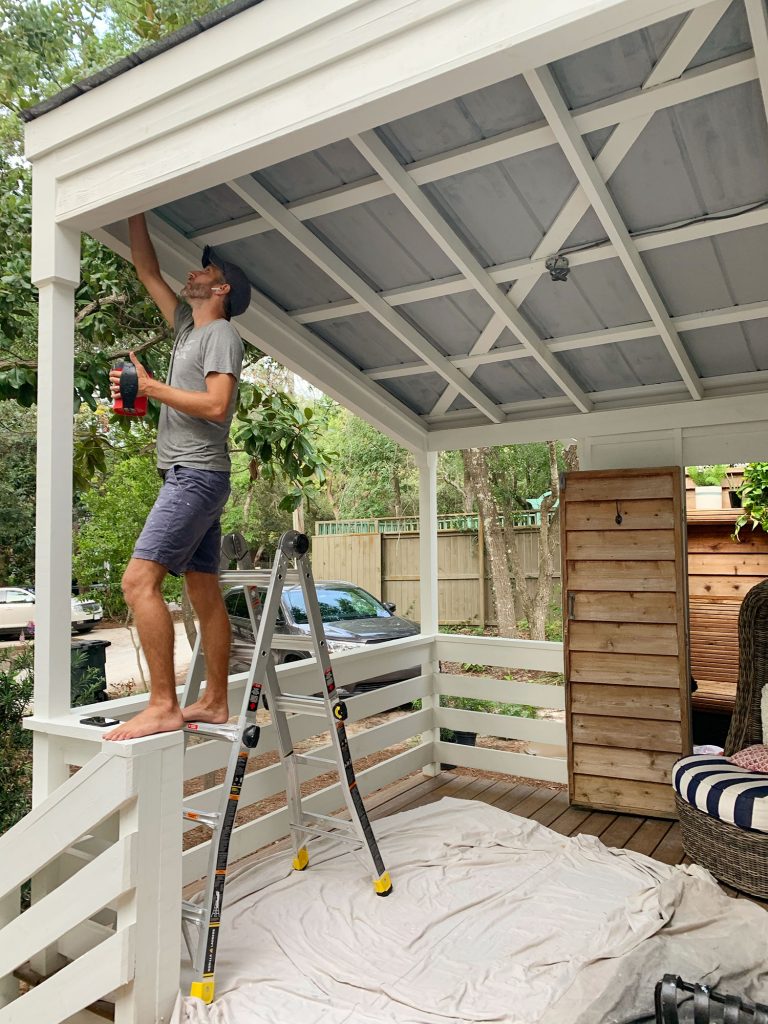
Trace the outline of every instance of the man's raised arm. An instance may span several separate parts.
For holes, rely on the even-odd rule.
[[[166,321],[173,327],[175,311],[179,303],[178,297],[162,277],[154,247],[150,238],[143,213],[129,218],[129,232],[131,253],[138,279],[145,287]]]

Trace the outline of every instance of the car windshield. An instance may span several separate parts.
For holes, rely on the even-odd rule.
[[[367,619],[390,616],[389,612],[371,595],[357,587],[339,587],[317,586],[317,594],[323,622],[326,623],[344,620]],[[308,620],[303,594],[300,589],[288,591],[286,595],[294,621],[298,624],[306,624]]]

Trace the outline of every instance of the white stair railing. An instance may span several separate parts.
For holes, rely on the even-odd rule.
[[[181,795],[183,780],[183,742],[180,732],[124,743],[104,744],[100,752],[0,839],[0,1024],[58,1024],[86,1011],[90,1005],[109,996],[115,1002],[115,1024],[169,1021],[179,986],[179,940],[181,884]],[[21,996],[13,972],[40,953],[64,966]],[[46,890],[24,914],[19,912],[22,885],[45,869]],[[96,834],[112,834],[111,843],[87,838]]]

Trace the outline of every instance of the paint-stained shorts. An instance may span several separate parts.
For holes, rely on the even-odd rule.
[[[153,561],[165,566],[172,575],[178,576],[188,571],[219,574],[221,537],[220,516],[230,492],[230,479],[228,473],[174,466],[166,471],[162,487],[133,551],[133,558]]]

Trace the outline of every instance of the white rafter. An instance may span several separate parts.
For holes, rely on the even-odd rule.
[[[365,305],[371,314],[430,367],[447,381],[455,385],[461,394],[493,422],[501,422],[504,417],[492,400],[457,368],[423,335],[382,299],[380,295],[323,242],[252,177],[248,176],[228,183],[230,188],[269,221],[277,230],[343,288]]]
[[[754,53],[764,110],[768,120],[768,11],[766,11],[765,0],[745,0],[745,4],[749,28],[752,39]]]
[[[643,85],[644,95],[651,95],[665,87],[663,83],[680,76],[729,6],[730,0],[714,0],[714,2],[691,12],[675,34]],[[532,254],[532,261],[540,261],[559,249],[565,242],[589,208],[590,202],[587,191],[583,187],[575,189]],[[654,111],[645,111],[627,122],[618,124],[594,162],[600,175],[605,181],[613,174],[653,116]],[[471,349],[473,355],[492,350],[505,326],[498,316],[493,316]],[[538,282],[534,278],[529,277],[516,283],[508,293],[510,300],[519,308]],[[447,388],[431,411],[435,415],[440,415],[448,410],[456,397],[451,388]],[[614,239],[609,231],[614,255],[619,255]]]
[[[741,53],[683,73],[685,65],[664,84],[632,90],[613,98],[575,110],[573,114],[580,132],[585,134],[640,117],[651,116],[660,110],[754,80],[758,74],[753,53]],[[553,145],[555,141],[553,130],[544,122],[539,122],[463,146],[451,151],[406,165],[406,170],[417,184],[422,185]],[[302,221],[355,206],[391,194],[379,177],[371,177],[291,202],[287,207]],[[199,238],[212,245],[222,244],[271,230],[269,222],[256,215],[243,217],[213,225],[190,234],[190,238]],[[712,4],[693,12],[707,11]]]
[[[581,388],[547,348],[519,311],[501,291],[467,246],[423,192],[413,181],[374,130],[352,137],[351,141],[440,248],[472,284],[474,288],[521,343],[529,356],[533,357],[546,373],[582,412],[588,412],[592,405]]]
[[[651,320],[614,328],[608,328],[545,340],[544,344],[553,353],[569,351],[641,340],[650,340],[658,337],[656,326]],[[760,300],[752,303],[676,316],[671,319],[677,331],[696,330],[768,318],[768,300]],[[530,354],[520,345],[495,348],[487,353],[459,355],[450,357],[453,364],[467,372],[471,372],[479,366],[499,362],[507,362],[525,358]],[[393,379],[423,374],[427,368],[420,362],[379,367],[365,371],[366,375],[373,380]]]
[[[750,206],[679,227],[672,226],[632,237],[639,252],[646,252],[742,230],[768,225],[768,205],[756,208]],[[461,274],[384,291],[379,294],[391,305],[396,306],[471,291],[473,286]],[[293,309],[289,314],[299,323],[306,324],[358,314],[365,311],[361,303],[347,299],[315,306]],[[496,283],[508,283],[526,277],[536,279],[546,272],[544,257],[537,259],[518,260],[485,268]],[[609,241],[568,253],[569,264],[573,268],[616,258],[615,246]]]
[[[653,280],[632,240],[624,221],[580,134],[575,127],[569,111],[549,69],[541,68],[525,74],[526,82],[555,132],[558,141],[600,221],[617,250],[617,254],[656,327],[669,354],[693,398],[703,398],[703,388],[694,366],[680,339]]]

